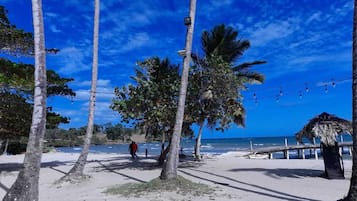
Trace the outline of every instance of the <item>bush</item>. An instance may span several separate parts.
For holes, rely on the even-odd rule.
[[[14,155],[15,154],[20,154],[26,152],[27,143],[15,141],[10,141],[8,145],[7,153],[10,154]]]

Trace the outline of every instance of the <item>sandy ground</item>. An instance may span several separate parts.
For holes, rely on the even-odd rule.
[[[321,177],[324,171],[323,160],[304,160],[299,159],[291,160],[248,159],[243,157],[243,153],[236,152],[213,157],[206,157],[201,163],[187,160],[180,163],[179,174],[189,180],[206,184],[215,189],[214,194],[209,194],[198,197],[191,195],[182,196],[172,192],[149,193],[140,197],[122,197],[118,195],[108,195],[103,193],[107,188],[117,184],[121,185],[134,182],[145,182],[158,177],[162,169],[155,166],[156,161],[154,157],[146,159],[143,155],[138,161],[132,161],[128,155],[106,154],[89,154],[88,163],[85,170],[86,174],[92,175],[91,179],[79,184],[72,184],[68,183],[60,185],[52,184],[58,179],[64,175],[72,166],[80,154],[60,153],[49,153],[43,154],[40,176],[40,201],[103,201],[130,200],[145,201],[150,200],[154,201],[179,200],[214,200],[218,201],[231,200],[262,201],[275,201],[279,200],[300,201],[304,200],[315,201],[333,201],[341,198],[348,193],[352,162],[344,160],[346,180],[331,180]],[[2,198],[15,179],[22,162],[24,155],[16,155],[14,156],[0,156],[0,198]]]

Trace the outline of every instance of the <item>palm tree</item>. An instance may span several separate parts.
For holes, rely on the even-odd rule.
[[[32,0],[33,23],[34,27],[35,62],[35,68],[34,77],[35,83],[34,98],[34,102],[32,120],[27,148],[24,160],[23,169],[21,169],[14,184],[11,187],[3,199],[5,201],[22,200],[20,201],[29,200],[38,200],[39,196],[39,176],[42,153],[43,138],[45,133],[46,119],[46,103],[47,93],[46,70],[46,57],[44,35],[44,29],[42,7],[42,0]]]
[[[64,181],[79,180],[86,178],[83,173],[84,171],[84,167],[86,163],[90,145],[93,133],[94,121],[94,116],[96,96],[96,91],[98,72],[98,50],[99,28],[99,24],[100,4],[100,0],[95,0],[95,9],[94,22],[93,45],[93,57],[92,72],[92,76],[90,96],[89,109],[88,122],[86,130],[86,136],[84,142],[83,148],[79,157],[77,161],[67,175],[60,179],[60,180]]]
[[[353,109],[352,116],[352,136],[353,140],[352,157],[352,173],[348,195],[342,200],[347,201],[352,201],[357,200],[357,7],[357,0],[355,0],[354,2],[354,6],[353,29],[353,34],[352,57],[352,91],[353,97],[352,104],[352,111]]]
[[[237,61],[250,46],[249,41],[237,39],[239,33],[231,27],[227,27],[223,24],[214,27],[211,31],[203,31],[201,38],[201,43],[204,54],[203,58],[199,58],[196,54],[193,59],[198,69],[198,74],[201,75],[200,81],[201,83],[199,107],[200,112],[195,113],[200,115],[198,123],[200,128],[197,137],[195,147],[195,158],[200,159],[200,145],[202,132],[205,121],[207,121],[207,125],[212,128],[216,125],[217,121],[220,121],[220,127],[217,129],[223,131],[232,122],[240,126],[244,126],[245,111],[238,99],[242,97],[238,91],[246,88],[245,84],[262,83],[264,80],[264,76],[256,72],[248,71],[252,65],[267,63],[263,61],[248,62],[234,66],[234,62]]]
[[[189,15],[191,21],[188,25],[186,36],[185,54],[183,66],[183,71],[181,77],[181,83],[179,95],[179,101],[176,116],[176,122],[174,128],[173,134],[171,138],[170,150],[168,158],[163,167],[160,177],[163,180],[172,179],[177,178],[177,170],[179,159],[179,153],[180,147],[179,149],[181,135],[184,116],[184,112],[186,95],[188,82],[189,67],[191,58],[192,45],[192,41],[194,28],[195,17],[196,5],[196,0],[190,0],[190,4]]]

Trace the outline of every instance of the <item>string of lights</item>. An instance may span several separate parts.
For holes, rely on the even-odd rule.
[[[346,83],[350,83],[352,79],[349,77],[343,77],[338,79],[334,78],[328,79],[330,80],[320,81],[315,83],[311,82],[304,82],[297,85],[292,85],[286,84],[278,86],[269,87],[265,87],[264,84],[260,85],[256,85],[254,90],[250,88],[242,92],[243,96],[242,101],[251,101],[257,104],[261,101],[266,100],[273,100],[278,103],[285,97],[295,97],[299,99],[302,99],[309,94],[318,92],[322,92],[325,94],[329,93],[331,90],[335,90],[338,86]],[[97,90],[95,93],[105,95],[114,95],[114,90],[113,88],[113,92]],[[91,91],[89,90],[84,90],[82,89],[75,92],[88,93],[88,96]],[[71,97],[72,102],[77,98]]]
[[[261,90],[253,90],[249,89],[243,93],[244,97],[243,101],[252,101],[256,104],[263,100],[271,99],[276,101],[277,103],[280,102],[283,97],[296,97],[302,99],[309,94],[316,92],[322,92],[325,94],[329,93],[331,90],[335,90],[338,84],[339,85],[351,82],[351,78],[345,78],[335,79],[331,79],[327,81],[321,81],[311,85],[311,82],[307,82],[303,83],[300,87],[292,87],[286,86],[282,87],[282,86],[278,87],[264,88],[262,84]],[[266,94],[262,96],[261,94]],[[272,94],[270,95],[265,95],[267,94]],[[255,87],[258,88],[260,87]]]

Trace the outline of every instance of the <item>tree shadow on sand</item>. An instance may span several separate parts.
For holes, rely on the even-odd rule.
[[[158,157],[156,156],[152,156],[144,158],[133,159],[130,157],[125,157],[119,156],[121,157],[113,157],[108,159],[102,160],[93,160],[88,162],[91,162],[102,163],[101,165],[96,167],[98,169],[103,168],[104,162],[106,167],[106,168],[103,169],[108,169],[108,168],[113,170],[128,169],[149,170],[160,169],[163,167],[159,165],[158,164]],[[197,167],[203,164],[203,162],[197,161],[195,161],[193,157],[186,157],[184,158],[180,158],[179,167],[180,168],[190,168]]]
[[[19,172],[23,167],[23,163],[4,163],[6,164],[1,164],[0,169],[0,174],[4,173]],[[49,168],[62,173],[64,172],[62,171],[54,168],[54,167],[67,165],[68,166],[73,164],[73,161],[53,161],[49,162],[45,162],[41,163],[41,168]],[[0,182],[0,189],[2,189],[7,192],[8,191],[10,187],[8,187]]]
[[[284,177],[293,178],[315,177],[323,177],[325,171],[321,170],[303,169],[294,169],[278,168],[274,169],[258,168],[239,168],[235,169],[232,169],[228,171],[237,172],[262,172],[267,176],[277,179]]]
[[[264,196],[274,198],[281,200],[294,201],[302,201],[306,200],[313,201],[319,201],[317,200],[303,197],[290,194],[286,193],[273,189],[258,185],[245,182],[222,175],[216,174],[211,172],[194,169],[190,168],[186,170],[188,170],[203,173],[208,175],[206,176],[203,175],[199,176],[196,174],[191,173],[187,171],[180,170],[181,173],[197,178],[203,180],[207,181],[230,188],[243,191],[261,195],[262,196]],[[244,185],[249,186],[246,188],[242,187],[237,185]],[[220,182],[218,181],[222,181],[222,179],[227,180],[227,182]],[[257,189],[254,190],[250,188],[252,188],[252,187]]]
[[[163,167],[158,165],[157,157],[153,157],[141,159],[136,159],[132,160],[131,158],[116,157],[118,158],[114,158],[107,160],[96,160],[90,161],[96,163],[99,165],[94,167],[95,171],[108,171],[112,173],[118,174],[138,182],[145,183],[147,182],[142,180],[141,180],[132,176],[123,173],[119,171],[123,169],[147,170],[151,170],[162,169],[162,168]],[[179,169],[180,168],[190,168],[197,167],[203,164],[202,163],[202,162],[192,160],[192,158],[187,158],[185,159],[180,159]],[[110,162],[106,165],[105,162]],[[115,161],[116,162],[111,162],[111,161]]]
[[[5,172],[16,172],[23,168],[23,163],[2,163],[0,167],[0,173]],[[42,162],[41,164],[41,168],[49,168],[59,166],[73,165],[73,161],[51,161],[49,162]]]

